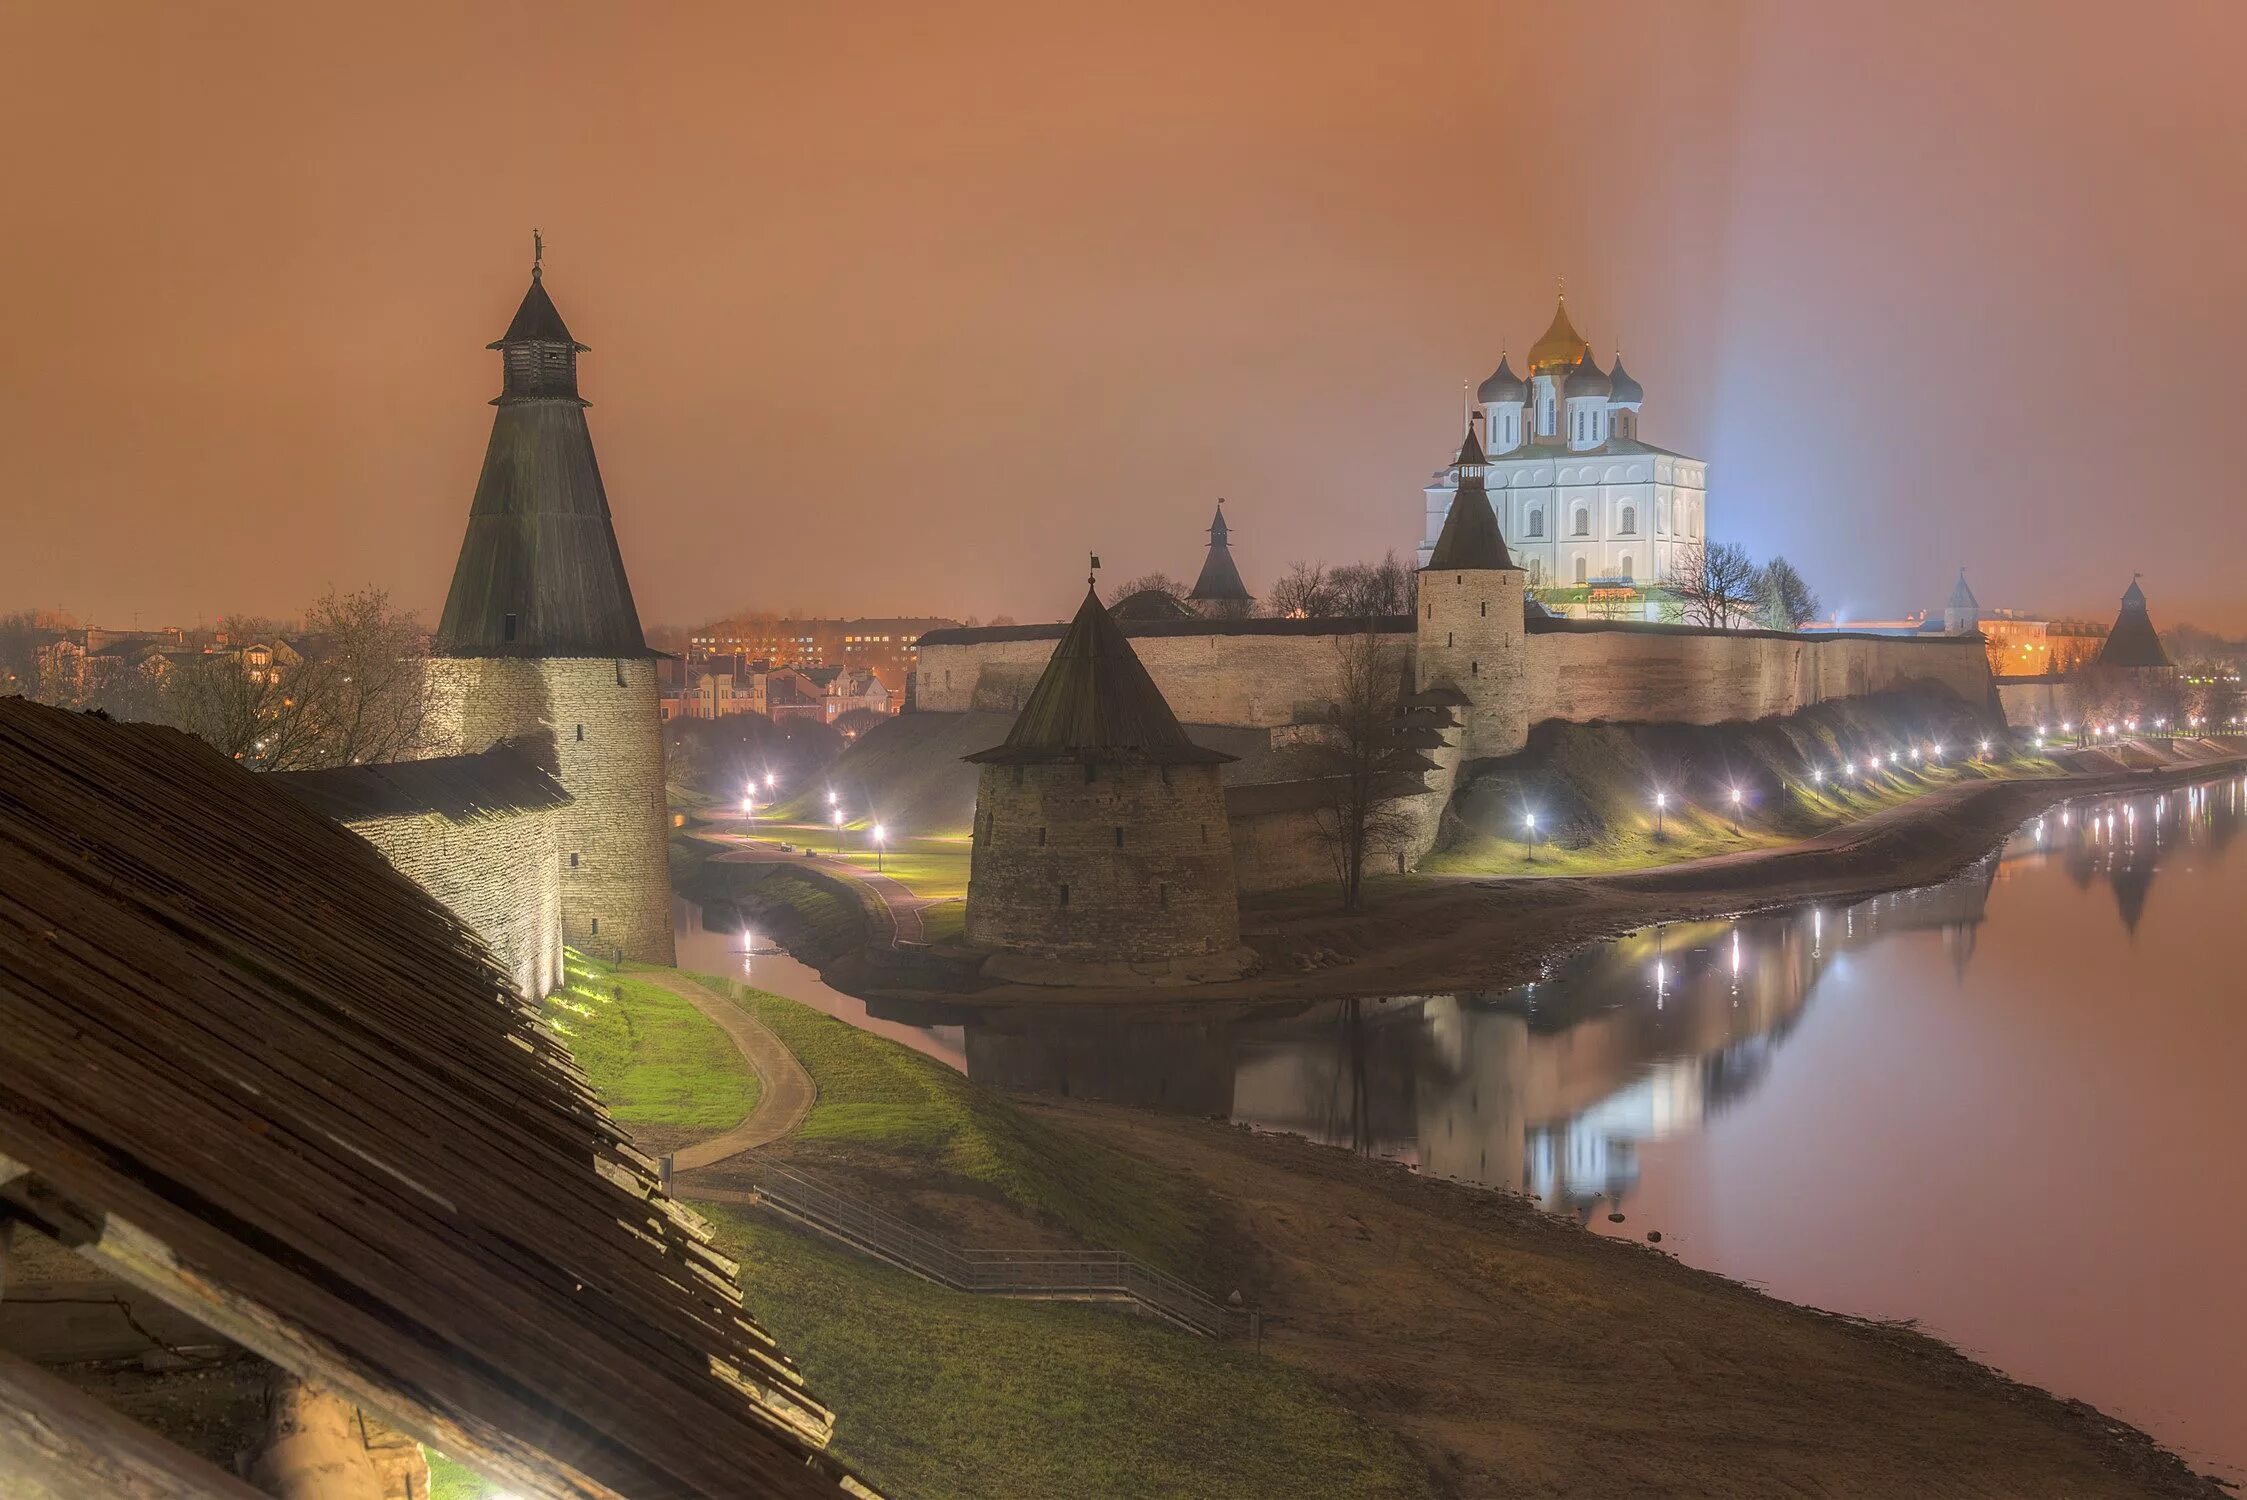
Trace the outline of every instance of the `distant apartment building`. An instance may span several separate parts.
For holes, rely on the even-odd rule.
[[[917,641],[923,633],[959,623],[936,617],[833,619],[771,619],[739,617],[707,625],[689,637],[688,664],[707,658],[732,654],[767,663],[774,668],[825,667],[857,668],[873,672],[894,697],[900,699],[918,663]]]

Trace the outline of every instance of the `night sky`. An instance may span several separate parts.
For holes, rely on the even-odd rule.
[[[1116,579],[1158,566],[1191,577],[1213,498],[1225,494],[1244,575],[1260,591],[1291,557],[1353,560],[1416,541],[1425,475],[1456,444],[1460,388],[1543,330],[1556,274],[1604,365],[1618,340],[1647,393],[1644,436],[1712,461],[1711,533],[1796,560],[1831,605],[1861,617],[1939,604],[1962,563],[1984,603],[2105,616],[2140,569],[2159,621],[2244,630],[2237,362],[2247,358],[2239,237],[2247,221],[2247,9],[2225,4],[1743,5],[813,6],[8,4],[0,7],[0,288],[0,609],[47,605],[112,626],[298,610],[325,586],[379,585],[432,618],[449,579],[499,382],[495,339],[525,287],[533,224],[547,232],[549,288],[581,341],[595,434],[644,618],[687,623],[745,603],[818,612],[1061,615],[1096,549]]]

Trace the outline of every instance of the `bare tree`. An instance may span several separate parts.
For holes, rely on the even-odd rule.
[[[37,616],[29,612],[16,612],[0,618],[0,696],[35,693],[39,685],[38,648],[46,638]]]
[[[1172,577],[1166,573],[1158,570],[1126,581],[1110,588],[1107,602],[1112,605],[1139,593],[1153,591],[1167,594],[1176,599],[1184,600],[1190,592],[1191,586]]]
[[[228,755],[261,770],[295,770],[409,759],[426,751],[428,635],[411,615],[392,609],[384,591],[369,589],[348,595],[326,594],[313,606],[293,650],[301,659],[283,670],[253,672],[233,653],[213,653],[173,668],[166,694],[177,722]]]
[[[1796,630],[1817,615],[1820,600],[1802,576],[1785,558],[1775,556],[1759,571],[1755,587],[1757,622],[1770,630]]]
[[[1355,912],[1360,906],[1366,858],[1384,845],[1398,845],[1412,828],[1412,816],[1398,795],[1414,777],[1415,752],[1397,742],[1404,687],[1404,663],[1396,653],[1383,650],[1380,636],[1369,630],[1338,636],[1331,702],[1326,707],[1323,736],[1308,747],[1312,771],[1326,794],[1316,810],[1319,837],[1331,850],[1341,888],[1343,909]]]
[[[1665,580],[1665,587],[1679,600],[1685,621],[1713,628],[1730,628],[1750,614],[1756,602],[1758,570],[1744,549],[1737,544],[1692,542],[1678,554]]]
[[[1298,560],[1274,583],[1265,600],[1265,607],[1271,616],[1316,618],[1331,616],[1333,593],[1324,564]]]
[[[1415,575],[1405,568],[1391,549],[1378,563],[1350,564],[1335,568],[1327,576],[1330,614],[1351,617],[1409,614],[1414,610]]]

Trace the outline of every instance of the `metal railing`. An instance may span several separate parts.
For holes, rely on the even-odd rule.
[[[1128,1299],[1187,1330],[1212,1338],[1260,1336],[1261,1314],[1220,1303],[1185,1282],[1115,1250],[978,1249],[958,1247],[871,1204],[755,1153],[746,1153],[755,1170],[757,1201],[847,1244],[951,1289],[982,1294]]]

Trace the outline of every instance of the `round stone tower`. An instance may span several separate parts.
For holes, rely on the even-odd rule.
[[[1167,983],[1238,973],[1243,964],[1231,846],[1219,767],[1231,757],[1193,743],[1095,593],[1089,592],[1003,744],[965,758],[981,767],[966,912],[966,939],[993,951],[992,972],[1047,983]]]
[[[432,704],[446,748],[471,752],[525,732],[550,732],[557,751],[558,778],[573,800],[559,815],[563,940],[588,952],[668,965],[674,959],[664,776],[654,652],[644,642],[577,386],[577,344],[544,287],[536,260],[530,286],[506,334],[488,347],[503,355],[503,387],[455,574],[432,646]]]
[[[1511,753],[1526,744],[1527,720],[1524,572],[1512,563],[1487,493],[1484,454],[1470,430],[1455,462],[1456,494],[1437,541],[1419,575],[1415,684],[1420,693],[1454,694],[1462,729],[1460,752],[1468,760]]]

